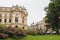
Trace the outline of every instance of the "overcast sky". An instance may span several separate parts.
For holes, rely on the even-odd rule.
[[[44,10],[44,9],[48,4],[50,1],[48,0],[0,0],[0,6],[10,6],[18,4],[19,6],[22,5],[20,6],[25,6],[26,10],[27,8],[28,14],[28,22],[27,20],[28,25],[29,25],[34,22],[35,23],[40,21],[45,17],[46,13]]]

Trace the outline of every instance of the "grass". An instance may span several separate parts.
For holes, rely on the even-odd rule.
[[[28,36],[18,39],[16,39],[8,38],[4,40],[60,40],[60,35],[37,35],[35,36],[29,35]]]
[[[28,36],[20,40],[60,40],[60,35],[40,35],[34,36],[28,35]]]

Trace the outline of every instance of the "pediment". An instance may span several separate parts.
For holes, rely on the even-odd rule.
[[[12,10],[13,11],[19,11],[21,10],[17,7],[13,7]]]

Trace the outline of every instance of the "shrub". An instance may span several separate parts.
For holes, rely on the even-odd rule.
[[[12,32],[8,32],[8,36],[12,38],[14,36],[14,32],[10,31]]]
[[[33,35],[37,35],[37,31],[38,30],[30,29],[28,30],[28,34]]]
[[[7,38],[9,36],[6,34],[0,33],[0,38]]]
[[[41,30],[37,30],[39,36],[40,35],[44,35],[45,33]]]
[[[26,36],[27,34],[26,30],[19,28],[13,27],[15,28],[10,28],[10,30],[8,32],[9,37],[13,37],[18,36],[16,37],[21,36]]]
[[[10,36],[11,38],[14,37],[22,36],[26,36],[27,35],[27,31],[21,28],[19,28],[13,27],[15,28],[7,27],[0,27],[0,33],[1,33],[3,34],[0,34],[0,38],[1,36],[2,38],[6,36],[7,34],[9,38]]]
[[[14,28],[8,28],[8,36],[12,38],[13,37],[16,35],[16,30],[18,29]]]
[[[26,36],[27,35],[27,31],[23,29],[19,28],[18,27],[17,34],[16,32],[17,36]]]
[[[0,25],[0,34],[3,30],[4,26],[1,24]]]

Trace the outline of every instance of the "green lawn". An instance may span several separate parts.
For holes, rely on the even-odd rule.
[[[41,35],[35,36],[28,35],[28,36],[20,40],[60,40],[60,35],[43,35],[39,36]]]
[[[60,40],[60,35],[39,35],[35,36],[29,35],[27,36],[16,40]],[[17,39],[7,38],[9,39],[4,39],[7,40],[15,40]]]

